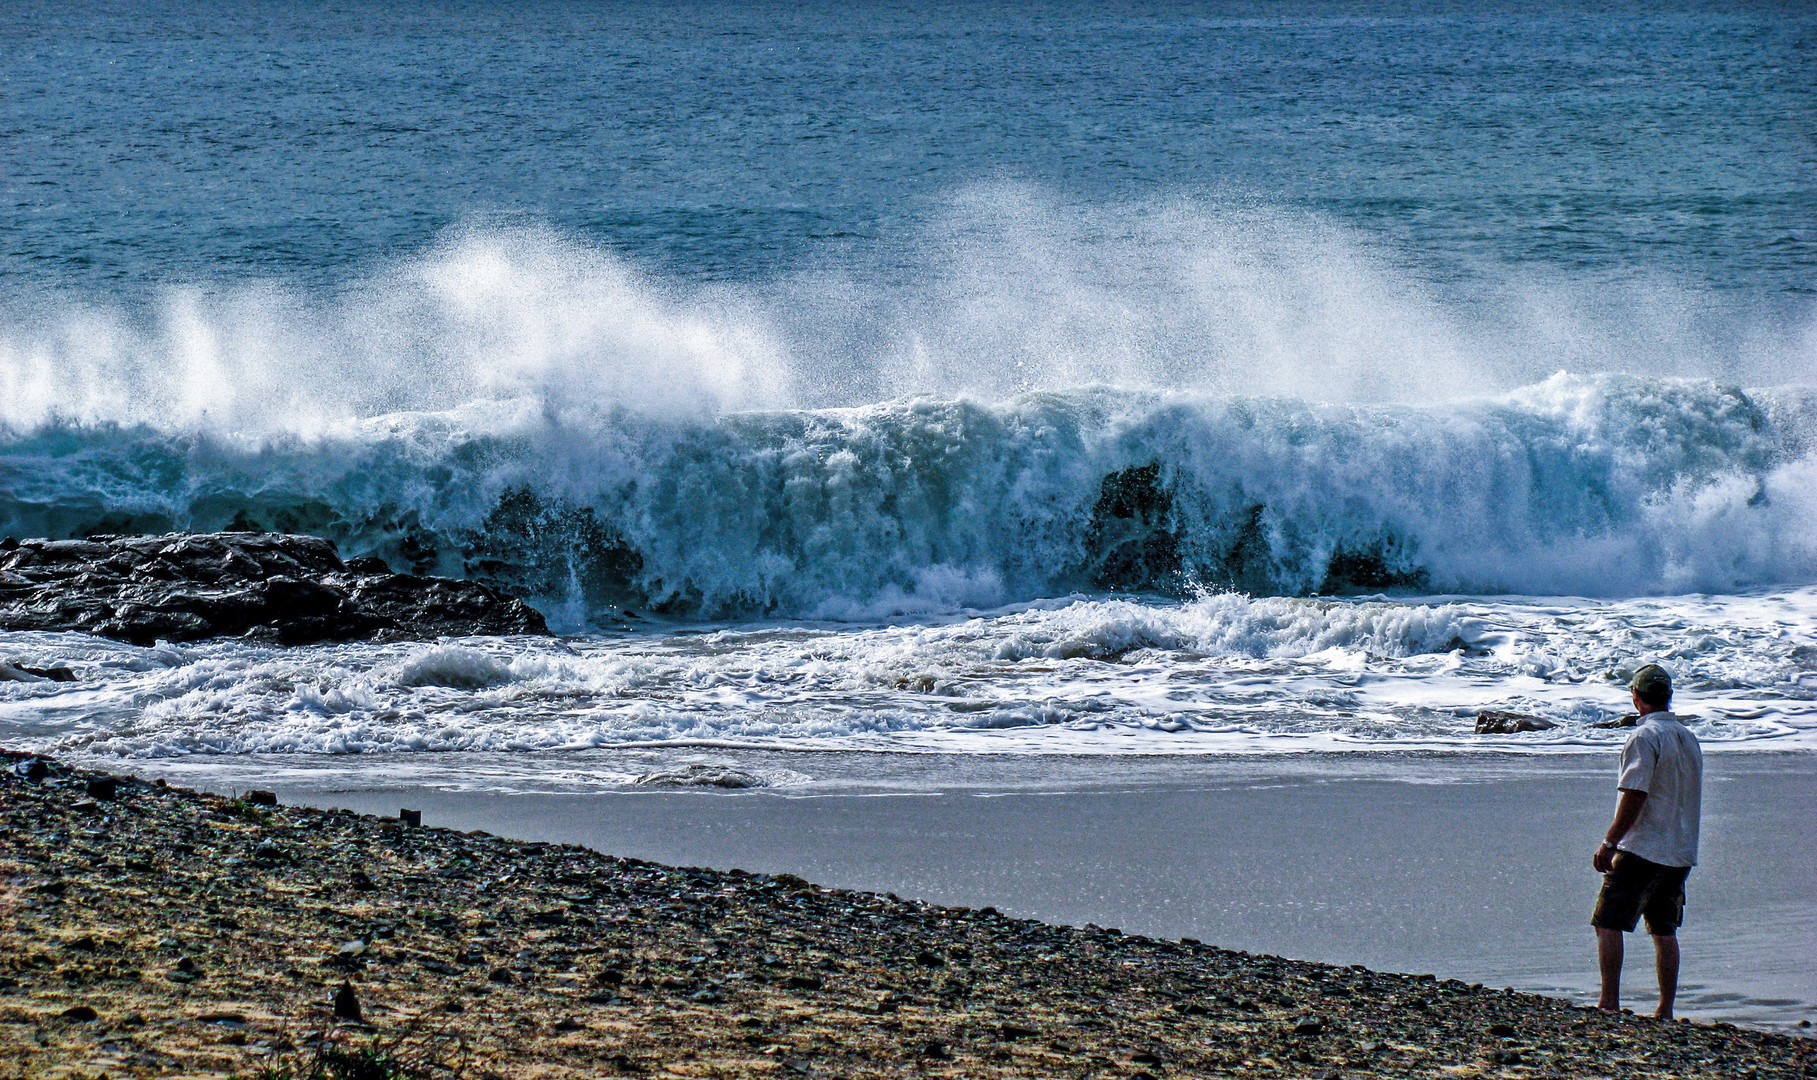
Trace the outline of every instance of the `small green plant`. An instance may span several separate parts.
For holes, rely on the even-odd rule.
[[[222,811],[228,815],[246,822],[263,826],[269,825],[271,821],[271,816],[260,807],[243,799],[236,798],[228,802]]]
[[[303,1063],[285,1062],[263,1065],[250,1075],[249,1080],[413,1080],[423,1074],[392,1057],[389,1053],[376,1047],[352,1050],[331,1046],[319,1047],[313,1059]]]

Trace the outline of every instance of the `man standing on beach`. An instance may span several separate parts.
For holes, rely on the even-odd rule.
[[[1597,934],[1601,983],[1599,1009],[1617,1011],[1625,932],[1632,932],[1643,915],[1654,942],[1660,995],[1656,1017],[1672,1019],[1680,964],[1676,930],[1682,922],[1685,880],[1697,857],[1701,802],[1702,755],[1697,739],[1669,709],[1673,689],[1668,672],[1652,663],[1638,669],[1629,684],[1638,718],[1636,728],[1622,748],[1618,781],[1619,799],[1614,821],[1593,859],[1593,867],[1605,877],[1592,919]]]

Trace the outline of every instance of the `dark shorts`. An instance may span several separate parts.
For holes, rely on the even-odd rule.
[[[1673,936],[1682,923],[1685,894],[1684,885],[1690,868],[1661,865],[1624,851],[1615,854],[1611,871],[1607,873],[1592,917],[1592,925],[1598,928],[1632,932],[1643,914],[1650,934],[1657,936]]]

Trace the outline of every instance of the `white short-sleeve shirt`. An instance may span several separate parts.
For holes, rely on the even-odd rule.
[[[1661,865],[1690,867],[1697,863],[1701,800],[1702,755],[1697,739],[1677,717],[1668,712],[1647,713],[1622,748],[1618,789],[1648,793],[1637,823],[1616,843],[1618,848]]]

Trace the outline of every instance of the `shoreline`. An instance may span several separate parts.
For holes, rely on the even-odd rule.
[[[8,863],[0,908],[0,1050],[9,1076],[116,1075],[246,1075],[274,1060],[304,1063],[317,1042],[377,1046],[421,1075],[489,1076],[646,1075],[1092,1075],[1643,1076],[1817,1075],[1817,1042],[1776,1033],[1597,1013],[1546,997],[1128,935],[811,885],[800,878],[670,867],[567,845],[507,840],[332,810],[262,805],[58,765],[30,780],[13,767],[28,756],[8,751],[0,785]],[[360,1021],[334,1018],[332,1003],[344,983],[360,1006]]]
[[[1580,846],[1606,829],[1611,783],[1607,757],[1395,756],[1210,760],[917,756],[881,761],[873,755],[675,754],[590,751],[543,755],[444,755],[66,760],[225,794],[252,788],[276,790],[286,802],[380,814],[415,806],[431,824],[585,847],[661,863],[795,874],[824,885],[900,895],[943,905],[984,907],[1060,925],[1098,924],[1158,938],[1196,937],[1256,953],[1477,981],[1586,1004],[1595,1001],[1595,953],[1587,922],[1599,882]],[[1809,900],[1817,862],[1781,842],[1805,824],[1801,809],[1817,796],[1817,757],[1749,754],[1711,759],[1705,825],[1711,842],[1688,903],[1680,1014],[1799,1035],[1817,1018],[1817,986],[1804,959],[1817,947],[1817,904]],[[1652,996],[1647,972],[1629,971],[1624,1003],[1644,1012]]]

